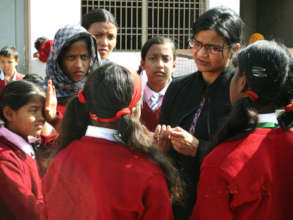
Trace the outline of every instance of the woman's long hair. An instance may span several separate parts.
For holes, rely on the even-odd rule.
[[[59,150],[63,149],[75,139],[79,139],[84,135],[88,125],[92,124],[92,119],[90,119],[89,114],[90,113],[94,114],[101,118],[112,118],[121,109],[129,106],[132,98],[133,90],[133,77],[125,68],[113,63],[108,63],[103,65],[91,74],[86,83],[83,92],[86,101],[83,105],[75,96],[68,104],[62,125],[59,142]],[[172,201],[180,201],[182,194],[181,182],[177,171],[170,162],[165,155],[159,152],[158,148],[152,145],[152,140],[145,132],[143,127],[138,119],[130,115],[123,115],[118,121],[110,123],[93,122],[98,126],[112,128],[118,130],[118,135],[117,140],[122,143],[131,150],[135,152],[140,152],[146,155],[150,160],[159,165],[165,175],[170,194]],[[136,106],[136,111],[140,111],[140,106]]]

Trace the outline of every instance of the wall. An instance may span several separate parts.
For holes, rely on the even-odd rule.
[[[293,33],[292,29],[290,25],[293,18],[293,1],[285,0],[278,1],[270,0],[241,0],[240,5],[240,15],[246,23],[246,37],[250,36],[253,32],[258,32],[264,35],[265,39],[275,39],[280,41],[284,43],[289,47],[293,48]]]
[[[44,36],[53,39],[56,32],[59,28],[67,24],[79,24],[81,17],[81,1],[79,0],[29,0],[30,3],[29,8],[29,13],[28,40],[29,50],[27,54],[31,62],[32,56],[35,51],[34,44],[35,40],[39,37]]]

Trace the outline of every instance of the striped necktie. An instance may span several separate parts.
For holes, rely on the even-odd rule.
[[[150,102],[149,107],[154,111],[159,108],[159,102],[162,95],[158,93],[153,93],[150,99]]]

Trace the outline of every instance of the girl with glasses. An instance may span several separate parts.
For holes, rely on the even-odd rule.
[[[240,47],[243,23],[241,19],[235,12],[228,8],[224,7],[217,7],[209,10],[202,14],[194,24],[192,28],[193,32],[192,39],[190,43],[194,60],[199,71],[173,80],[165,95],[161,109],[159,120],[159,124],[156,129],[154,137],[158,146],[172,158],[176,166],[181,171],[181,175],[186,183],[185,205],[181,206],[174,206],[175,219],[189,219],[196,199],[196,186],[198,181],[200,164],[206,154],[211,150],[210,143],[210,139],[215,133],[221,121],[230,112],[229,90],[229,86],[233,73],[233,69],[229,64],[233,55]]]

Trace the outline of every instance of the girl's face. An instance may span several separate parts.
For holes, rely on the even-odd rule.
[[[222,37],[214,30],[203,30],[196,34],[193,40],[195,41],[195,46],[192,47],[192,51],[193,57],[197,66],[198,70],[203,73],[207,72],[212,73],[219,73],[223,71],[226,67],[231,56],[231,53],[229,48]]]
[[[171,75],[174,70],[176,66],[176,62],[173,55],[172,44],[168,43],[163,43],[165,44],[153,44],[149,49],[146,55],[145,60],[142,60],[141,63],[142,68],[145,70],[148,78],[148,86],[153,90],[157,92],[158,92],[167,86],[168,83],[170,79]]]
[[[234,105],[236,101],[247,96],[245,92],[246,84],[246,78],[245,74],[240,75],[238,67],[236,68],[235,69],[235,74],[234,74],[230,84],[230,101],[232,105]]]
[[[117,32],[117,28],[114,24],[106,22],[96,22],[91,24],[88,30],[91,34],[95,36],[96,40],[97,48],[101,57],[102,60],[106,59],[112,52],[116,45]]]
[[[44,98],[42,97],[38,97],[34,98],[29,102],[25,105],[15,111],[9,107],[8,106],[4,107],[3,112],[5,110],[4,115],[7,121],[7,127],[14,132],[21,136],[22,136],[26,141],[28,136],[34,136],[36,137],[40,135],[45,122],[45,119],[43,114],[44,102]]]

